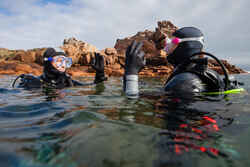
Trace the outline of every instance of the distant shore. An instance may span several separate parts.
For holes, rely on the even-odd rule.
[[[125,62],[125,56],[126,48],[130,45],[133,40],[142,41],[143,43],[143,48],[142,48],[145,53],[146,61],[147,62],[146,66],[140,73],[141,76],[158,77],[156,76],[167,77],[172,73],[173,67],[168,63],[166,59],[167,55],[165,51],[159,50],[155,47],[155,39],[159,31],[169,34],[173,33],[177,28],[175,25],[168,21],[162,21],[158,23],[158,27],[156,27],[156,31],[152,31],[146,30],[142,32],[138,32],[133,36],[122,39],[117,39],[114,48],[106,48],[102,50],[98,50],[95,46],[74,38],[65,39],[61,47],[69,57],[71,57],[73,61],[73,66],[67,72],[74,77],[83,76],[94,76],[94,71],[89,65],[91,61],[95,56],[95,52],[99,53],[104,57],[105,63],[105,73],[109,76],[121,76],[124,74],[124,70],[122,66]],[[43,54],[46,48],[39,48],[27,50],[11,50],[3,48],[0,48],[0,75],[13,75],[28,74],[41,75],[43,70]],[[221,60],[224,65],[227,69],[230,74],[236,74],[247,73],[247,72],[225,60]],[[224,74],[222,70],[218,63],[210,59],[208,67],[216,71],[220,74]]]

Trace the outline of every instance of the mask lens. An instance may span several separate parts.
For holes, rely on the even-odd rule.
[[[167,38],[166,39],[166,45],[164,49],[168,55],[169,54],[172,52],[174,46],[175,46],[177,45],[173,43],[172,40],[173,39]]]
[[[72,59],[64,56],[56,56],[54,57],[53,58],[53,63],[58,67],[66,66],[64,67],[69,68],[70,68],[72,64]]]
[[[72,59],[68,57],[67,56],[65,62],[66,60],[66,67],[69,68],[71,67],[72,63]]]

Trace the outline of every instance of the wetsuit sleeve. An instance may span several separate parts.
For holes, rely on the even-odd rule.
[[[123,89],[128,98],[138,98],[139,96],[138,79],[138,75],[141,70],[146,64],[145,54],[142,49],[143,43],[144,42],[141,42],[133,41],[131,45],[130,44],[126,51],[125,64],[125,71],[123,79]]]
[[[167,92],[179,94],[188,93],[196,93],[205,91],[205,84],[203,84],[202,80],[196,75],[192,73],[186,72],[178,74],[175,76],[169,81],[165,84],[164,89]]]
[[[132,99],[140,97],[139,96],[138,80],[138,75],[124,75],[123,80],[123,89],[125,93],[128,98],[132,98]]]
[[[37,77],[30,75],[22,75],[21,77],[21,81],[17,87],[20,88],[31,89],[40,88],[42,87],[42,83],[39,77]]]

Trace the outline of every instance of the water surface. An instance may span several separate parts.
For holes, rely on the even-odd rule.
[[[240,94],[224,95],[213,97],[199,96],[194,100],[177,98],[163,95],[160,89],[165,79],[153,78],[145,78],[141,80],[140,86],[143,93],[138,100],[129,100],[123,95],[121,78],[111,78],[104,84],[94,86],[70,88],[61,90],[32,90],[14,89],[9,86],[16,77],[10,76],[0,76],[0,165],[8,167],[76,167],[87,166],[91,167],[104,166],[144,166],[184,166],[234,166],[241,167],[250,166],[250,148],[249,144],[250,138],[250,98],[248,93],[250,89],[250,74],[236,75],[237,80],[245,83],[244,87],[247,91]],[[91,82],[94,78],[78,78],[83,82]]]

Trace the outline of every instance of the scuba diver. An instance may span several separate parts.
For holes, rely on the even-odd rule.
[[[88,85],[97,84],[106,80],[108,79],[105,77],[104,68],[104,61],[103,56],[97,53],[95,53],[95,58],[92,62],[91,66],[95,69],[96,73],[94,83],[82,83],[74,80],[66,73],[66,69],[70,68],[72,64],[72,59],[68,57],[67,56],[63,50],[57,50],[53,48],[49,48],[44,52],[43,57],[43,62],[44,60],[43,69],[43,73],[42,75],[37,77],[32,75],[24,74],[21,75],[16,78],[12,85],[13,88],[15,86],[15,82],[21,77],[21,81],[18,86],[20,88],[30,89],[37,88],[48,87],[60,89],[67,87],[78,86],[84,86]]]
[[[197,151],[200,153],[204,153],[211,157],[215,158],[222,157],[226,160],[230,161],[230,157],[223,150],[205,145],[206,141],[212,141],[216,143],[219,136],[217,134],[223,127],[230,126],[234,119],[230,117],[224,117],[221,113],[217,113],[217,110],[213,110],[212,105],[206,102],[218,102],[223,99],[212,98],[209,96],[195,96],[201,94],[218,93],[222,92],[225,94],[234,90],[238,90],[240,83],[232,77],[229,77],[226,69],[219,59],[209,53],[203,52],[204,42],[203,33],[198,29],[194,27],[184,27],[177,30],[172,34],[171,38],[166,36],[159,37],[156,48],[165,50],[167,54],[167,61],[174,66],[174,70],[165,83],[160,95],[152,91],[149,96],[147,92],[139,93],[138,75],[141,70],[146,64],[144,53],[141,49],[144,43],[133,41],[126,51],[125,68],[125,73],[123,77],[123,88],[127,97],[131,99],[140,97],[143,98],[157,98],[155,105],[161,107],[155,110],[160,112],[156,115],[161,117],[165,123],[163,130],[159,134],[160,138],[157,144],[160,157],[155,161],[157,166],[181,166],[179,158],[184,158],[181,162],[190,163],[194,161],[189,161],[191,157],[189,155],[191,151]],[[208,58],[204,56],[212,57],[221,67],[225,77],[221,77],[218,73],[208,68]],[[202,104],[205,106],[205,110],[200,110]],[[192,163],[186,166],[194,166]],[[205,100],[204,103],[200,103]]]
[[[198,29],[194,27],[184,27],[175,31],[170,38],[163,34],[161,34],[165,36],[159,38],[158,43],[156,43],[156,48],[160,49],[164,49],[168,55],[167,57],[167,61],[174,66],[174,70],[166,82],[164,86],[164,91],[167,92],[177,94],[185,94],[205,92],[211,92],[226,91],[236,89],[240,83],[236,81],[233,77],[229,77],[226,69],[219,59],[218,59],[210,53],[202,52],[204,44],[204,40],[203,33]],[[124,91],[128,97],[133,98],[137,98],[139,94],[138,83],[138,74],[142,68],[147,64],[144,58],[144,53],[141,49],[143,43],[134,41],[126,50],[125,68],[125,72],[123,85]],[[205,55],[211,57],[216,60],[221,67],[224,73],[225,77],[223,80],[218,73],[208,68],[208,58],[205,57]]]

